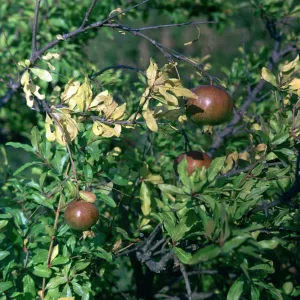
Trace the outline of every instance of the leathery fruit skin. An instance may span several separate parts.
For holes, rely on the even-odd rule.
[[[211,125],[211,126],[223,124],[231,119],[233,114],[233,103],[230,95],[223,89],[219,87],[211,85],[203,85],[195,88],[190,91],[197,95],[197,99],[188,98],[186,105],[186,114],[189,119],[193,122],[199,125]]]
[[[186,157],[187,163],[187,172],[189,176],[195,171],[197,167],[200,168],[204,167],[208,169],[212,161],[211,157],[207,154],[203,152],[199,151],[189,151],[179,155],[175,160],[174,165],[175,172],[177,172],[177,168],[179,163]]]
[[[95,225],[98,220],[99,216],[99,212],[97,208],[94,204],[81,200],[77,201],[74,201],[67,205],[64,216],[66,224],[72,229],[79,231],[84,231],[89,229],[94,225]]]

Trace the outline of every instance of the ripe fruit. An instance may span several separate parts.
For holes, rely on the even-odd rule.
[[[175,171],[177,171],[177,167],[180,162],[186,157],[187,163],[187,172],[189,176],[195,171],[197,167],[200,168],[204,167],[207,169],[210,165],[212,160],[210,156],[207,154],[203,152],[197,151],[191,151],[183,153],[177,157],[174,163],[174,167]]]
[[[99,213],[97,208],[94,204],[81,200],[77,201],[74,201],[69,204],[66,209],[64,217],[65,217],[65,221],[68,225],[72,229],[80,231],[84,231],[95,225],[98,220],[99,216]]]
[[[186,113],[189,118],[195,123],[201,125],[218,125],[230,120],[232,116],[233,112],[233,103],[230,95],[226,91],[221,88],[211,85],[204,85],[192,89],[192,92],[197,95],[197,99],[188,99],[186,105]]]

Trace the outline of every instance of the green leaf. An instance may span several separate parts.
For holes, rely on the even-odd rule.
[[[279,244],[279,240],[275,238],[274,238],[270,240],[263,240],[258,242],[259,245],[264,249],[275,249],[278,245]]]
[[[211,182],[214,180],[219,173],[223,167],[226,159],[226,157],[218,157],[213,160],[210,166],[207,171],[208,181]]]
[[[227,300],[239,300],[241,295],[242,295],[243,291],[244,281],[242,276],[241,276],[234,282],[229,291],[227,295]]]
[[[29,275],[25,275],[23,278],[22,283],[23,281],[23,291],[25,294],[29,294],[34,298],[36,294],[35,283],[31,276]]]
[[[29,152],[35,152],[33,148],[30,146],[26,144],[23,144],[15,142],[9,142],[5,144],[8,146],[10,146],[16,148],[21,148],[26,151]]]
[[[185,195],[185,193],[179,188],[175,186],[167,184],[159,184],[158,186],[161,191],[168,194],[168,193],[171,194],[178,194]]]
[[[52,272],[50,271],[52,270],[47,267],[43,265],[38,265],[34,267],[33,274],[39,277],[45,278],[49,278],[50,277]]]
[[[260,292],[258,288],[253,284],[251,286],[251,300],[260,300]]]
[[[285,142],[290,136],[290,134],[285,132],[281,132],[281,133],[276,134],[273,138],[271,142],[271,145],[279,145]]]
[[[95,253],[95,255],[99,257],[104,259],[109,262],[112,262],[112,254],[106,251],[102,248],[101,247],[97,247]]]
[[[52,80],[52,76],[50,72],[46,70],[37,68],[30,68],[31,72],[41,79],[42,80],[47,82],[51,82]]]
[[[56,276],[58,277],[51,278],[47,285],[46,284],[46,289],[53,289],[57,287],[62,284],[66,283],[67,282],[67,278],[66,277],[62,277]]]
[[[267,264],[260,264],[253,266],[250,268],[248,269],[251,271],[266,271],[266,272],[271,274],[275,272],[275,269],[269,265]]]
[[[262,287],[267,290],[273,295],[275,299],[279,300],[283,300],[283,298],[280,291],[278,290],[273,286],[265,283],[261,281],[255,281],[254,283],[257,285]]]
[[[91,181],[93,178],[93,172],[91,167],[88,163],[83,166],[83,171],[86,181]]]
[[[73,281],[71,282],[73,287],[74,292],[80,296],[84,296],[84,292],[81,285],[80,286],[77,282]]]
[[[57,256],[59,257],[57,257],[52,261],[51,265],[53,266],[65,264],[69,262],[69,258],[65,257]]]
[[[10,256],[10,252],[8,251],[0,251],[0,260],[1,260],[5,259],[9,254]]]
[[[97,193],[97,196],[99,196],[99,200],[101,200],[107,204],[108,205],[114,208],[116,207],[116,204],[114,200],[109,196],[102,193]]]
[[[5,281],[7,282],[0,282],[0,294],[1,294],[6,291],[13,287],[13,282],[9,281]]]
[[[189,261],[188,264],[193,265],[191,264],[196,264],[202,262],[208,261],[215,258],[220,254],[221,250],[219,246],[215,245],[209,245],[197,251],[192,257]]]
[[[4,228],[8,223],[8,221],[6,220],[1,220],[0,223],[0,229]]]
[[[31,131],[31,143],[33,147],[33,148],[35,151],[39,151],[39,145],[41,141],[41,135],[37,127],[35,125]]]
[[[149,190],[147,185],[143,182],[142,182],[140,190],[141,208],[143,215],[146,216],[150,214],[151,210],[151,194],[150,190]]]
[[[176,220],[174,214],[171,212],[164,212],[159,214],[160,217],[163,222],[165,228],[171,237],[173,236],[173,233],[175,228]]]
[[[175,253],[178,258],[182,263],[187,264],[192,257],[191,253],[187,252],[182,249],[178,247],[174,247],[173,250],[174,248]]]
[[[26,163],[19,168],[14,172],[13,176],[15,176],[26,169],[34,165],[41,164],[42,164],[41,162],[33,161],[34,162],[30,162]]]
[[[79,261],[75,264],[74,268],[76,272],[76,273],[83,270],[89,266],[90,264],[90,262],[88,261]]]
[[[187,169],[187,161],[186,156],[185,154],[184,158],[179,164],[177,168],[178,174],[181,181],[186,188],[190,191],[192,186],[192,183],[190,177],[188,176]]]
[[[122,235],[125,239],[131,241],[136,239],[134,239],[130,238],[127,232],[123,229],[119,227],[116,227],[116,231]]]
[[[232,251],[233,249],[238,247],[242,244],[243,244],[246,239],[248,239],[248,236],[237,236],[226,242],[225,243],[221,249],[222,254],[228,253]]]
[[[127,186],[128,184],[128,180],[116,174],[115,173],[112,181],[116,184],[122,186]]]

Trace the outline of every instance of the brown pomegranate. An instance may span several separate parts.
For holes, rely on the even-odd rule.
[[[192,89],[192,92],[197,95],[197,99],[188,99],[186,105],[186,111],[187,117],[191,119],[195,123],[199,125],[219,125],[230,120],[232,116],[233,112],[233,103],[230,95],[223,89],[219,87],[211,85],[203,85]]]
[[[94,225],[95,225],[98,220],[99,216],[99,212],[97,208],[94,204],[81,200],[79,201],[74,201],[72,202],[68,205],[64,215],[65,219],[65,221],[69,227],[75,230],[82,231],[84,231],[90,228]]]
[[[195,168],[200,168],[204,167],[207,169],[210,165],[212,160],[210,156],[207,154],[203,152],[197,151],[191,151],[180,154],[177,158],[174,163],[174,168],[176,172],[177,170],[178,165],[186,156],[187,164],[187,172],[189,176],[197,169]]]

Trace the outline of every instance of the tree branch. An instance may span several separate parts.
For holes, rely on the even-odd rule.
[[[135,71],[143,75],[144,76],[146,76],[145,72],[142,70],[138,68],[130,66],[124,65],[116,65],[112,66],[109,66],[104,68],[97,72],[90,75],[89,78],[92,79],[93,79],[107,71],[110,70],[126,69]]]
[[[187,296],[188,300],[192,300],[192,293],[190,284],[187,272],[186,271],[184,264],[180,262],[178,258],[174,254],[174,259],[175,265],[179,265],[180,269],[181,272],[184,278],[187,294]]]
[[[88,11],[85,15],[85,17],[80,27],[83,28],[84,28],[85,24],[88,22],[89,16],[90,16],[95,5],[98,0],[93,0],[90,7]]]
[[[35,52],[37,51],[37,47],[36,42],[38,27],[38,18],[39,14],[40,2],[42,0],[36,0],[36,2],[34,16],[32,31],[32,42],[31,57],[33,57]]]

